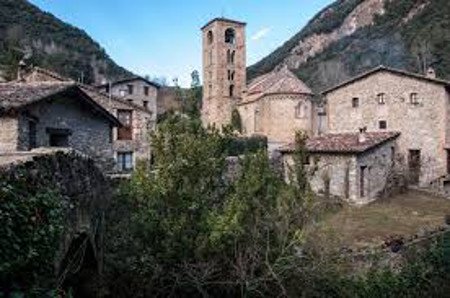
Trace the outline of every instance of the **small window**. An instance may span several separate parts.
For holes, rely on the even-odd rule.
[[[147,86],[142,87],[144,88],[144,94],[145,96],[149,96],[149,87]]]
[[[134,86],[130,84],[128,85],[127,86],[128,94],[131,95],[132,95],[134,90],[133,91],[134,87]]]
[[[355,108],[359,107],[359,98],[353,98],[352,101],[352,107]]]
[[[108,95],[110,92],[110,86],[108,83],[105,88],[105,91]]]
[[[122,89],[118,91],[120,92],[119,93],[120,97],[125,97],[126,95],[126,90]]]
[[[225,43],[231,44],[235,44],[236,41],[235,30],[231,28],[228,28],[225,32]]]
[[[149,102],[147,101],[143,101],[143,107],[147,109],[148,109],[148,106]]]
[[[300,102],[300,104],[299,102],[295,108],[295,117],[300,119],[305,117],[307,112],[307,106],[304,104]]]
[[[117,154],[117,163],[119,171],[131,171],[133,168],[133,152],[120,152],[118,153]]]
[[[414,105],[420,104],[419,103],[418,94],[416,93],[411,93],[410,96],[410,103]]]
[[[233,51],[232,50],[231,55],[230,63],[233,64],[235,63],[235,57],[236,53],[237,52]]]
[[[386,103],[385,98],[385,94],[383,93],[381,93],[377,95],[378,104],[383,105]]]
[[[229,97],[233,97],[234,95],[234,90],[235,86],[234,85],[230,85],[229,88]]]
[[[119,110],[118,113],[118,120],[121,122],[122,126],[118,128],[118,140],[132,140],[132,111],[130,110]]]
[[[214,40],[214,37],[212,31],[208,31],[207,36],[207,41],[210,46],[213,42]]]
[[[379,121],[379,129],[387,129],[387,121],[383,120],[381,121]]]

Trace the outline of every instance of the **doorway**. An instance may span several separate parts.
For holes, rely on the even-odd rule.
[[[421,151],[419,150],[409,150],[408,160],[409,178],[411,184],[415,185],[419,184],[420,179],[421,165]]]

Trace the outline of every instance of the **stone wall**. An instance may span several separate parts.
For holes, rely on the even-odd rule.
[[[4,115],[0,117],[0,154],[2,153],[16,151],[18,146],[19,131],[18,128],[18,121],[17,116]]]
[[[151,112],[152,116],[151,120],[156,120],[157,110],[157,102],[158,90],[155,86],[148,83],[142,80],[137,79],[132,81],[127,82],[118,84],[114,84],[111,89],[111,94],[116,97],[129,101],[130,99],[132,103],[142,107],[144,107],[144,101],[148,101],[148,110]],[[133,94],[128,94],[128,90],[127,85],[133,85]],[[144,87],[149,87],[149,94],[145,95],[144,91]],[[121,96],[121,90],[124,90],[125,96]]]
[[[19,143],[18,150],[29,150],[29,119],[27,115],[30,115],[37,119],[36,126],[36,137],[37,147],[49,147],[49,135],[46,128],[68,129],[71,133],[68,138],[69,147],[90,156],[95,160],[101,163],[106,168],[110,167],[113,160],[113,155],[111,139],[111,131],[110,122],[102,116],[94,113],[90,108],[71,98],[64,98],[60,97],[50,101],[45,101],[29,106],[23,110],[19,118]]]
[[[266,96],[256,101],[239,105],[238,109],[241,116],[245,135],[261,134],[267,136],[269,142],[283,144],[290,143],[295,140],[295,132],[299,130],[306,132],[310,135],[313,135],[315,116],[314,118],[315,110],[310,96],[302,95],[278,95],[272,95]],[[296,107],[301,104],[302,112],[296,115]]]
[[[55,278],[63,270],[62,263],[71,246],[73,241],[81,235],[87,235],[90,245],[94,250],[99,272],[102,265],[102,251],[104,227],[104,215],[108,204],[111,198],[111,190],[109,182],[96,166],[94,161],[68,150],[48,150],[33,154],[29,153],[16,157],[10,156],[9,162],[0,162],[0,179],[17,181],[22,179],[37,189],[49,187],[59,192],[64,201],[65,219],[65,228],[60,240],[59,251],[55,253]]]
[[[422,162],[422,169],[420,183],[424,186],[434,179],[446,173],[446,143],[450,127],[448,119],[449,103],[448,93],[443,85],[382,71],[335,90],[326,95],[327,99],[328,120],[330,132],[355,132],[358,128],[366,126],[369,131],[379,131],[379,120],[387,121],[387,130],[402,132],[398,140],[399,152],[407,159],[409,150],[421,150]],[[411,93],[418,93],[419,104],[411,104],[410,99]],[[385,93],[385,105],[379,104],[377,98],[377,94]],[[359,108],[352,107],[352,98],[359,98]]]
[[[366,204],[378,198],[380,194],[386,187],[388,174],[392,167],[392,147],[396,148],[395,141],[390,141],[380,146],[361,154],[311,153],[309,159],[309,169],[311,174],[309,180],[312,190],[319,195],[324,195],[335,196],[345,200],[349,203],[359,205]],[[289,177],[287,171],[294,163],[292,154],[285,153],[283,156],[283,163],[285,170],[285,176]],[[361,167],[365,167],[364,184],[364,196],[361,196]]]

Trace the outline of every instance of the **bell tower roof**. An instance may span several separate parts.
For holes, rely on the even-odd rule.
[[[219,22],[230,23],[239,25],[244,26],[246,26],[246,24],[247,23],[238,21],[225,18],[221,17],[219,18],[215,18],[210,21],[205,25],[202,28],[201,26],[201,30],[203,30],[210,25],[215,22]]]

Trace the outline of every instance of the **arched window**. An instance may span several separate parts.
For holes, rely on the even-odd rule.
[[[231,50],[227,50],[227,63],[230,64],[231,64]]]
[[[235,51],[233,51],[231,52],[230,63],[234,64],[235,58]]]
[[[225,43],[231,44],[235,44],[236,38],[235,34],[235,30],[231,28],[228,28],[225,32]]]
[[[295,108],[295,118],[305,118],[307,114],[308,109],[307,105],[301,102],[297,104]]]
[[[229,97],[233,97],[234,95],[234,90],[235,86],[233,84],[229,86]]]
[[[213,43],[214,39],[212,31],[208,31],[207,36],[207,41],[209,45]]]
[[[261,115],[259,107],[257,107],[254,112],[254,131],[257,132],[261,132],[262,128],[261,127]]]

